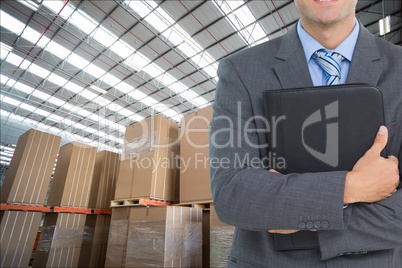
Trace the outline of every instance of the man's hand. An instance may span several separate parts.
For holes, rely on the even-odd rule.
[[[344,203],[346,204],[360,202],[373,203],[385,199],[392,195],[395,191],[399,184],[399,180],[398,159],[394,156],[389,156],[387,159],[380,156],[381,151],[385,148],[388,140],[388,131],[385,126],[381,126],[378,132],[373,145],[365,154],[364,156],[360,158],[351,171],[347,173],[346,178],[344,196]]]

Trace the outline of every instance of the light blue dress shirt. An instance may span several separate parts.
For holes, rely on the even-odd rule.
[[[337,48],[333,50],[329,50],[324,47],[309,34],[303,29],[302,25],[300,19],[297,25],[297,31],[303,47],[308,65],[310,73],[314,86],[326,85],[326,76],[323,70],[312,57],[312,56],[316,50],[323,49],[330,52],[334,51],[341,54],[344,58],[341,65],[341,76],[340,83],[343,84],[346,82],[350,64],[359,33],[360,26],[357,20],[356,20],[354,29],[351,33]]]

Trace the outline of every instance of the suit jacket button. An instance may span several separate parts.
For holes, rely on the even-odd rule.
[[[298,227],[301,229],[305,229],[306,227],[306,223],[302,221],[298,223]]]
[[[321,228],[321,222],[319,221],[315,221],[314,223],[314,227],[317,229]]]
[[[306,227],[309,229],[313,228],[314,226],[313,222],[310,221],[306,223]]]
[[[329,227],[329,225],[328,221],[322,221],[321,223],[321,227],[325,229]]]

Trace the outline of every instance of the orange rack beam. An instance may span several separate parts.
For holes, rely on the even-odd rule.
[[[53,208],[53,212],[57,212],[74,213],[87,214],[91,214],[92,212],[92,210],[87,208],[81,208],[65,207],[61,207],[57,206]]]
[[[0,206],[0,210],[9,210],[24,211],[43,212],[52,212],[51,207],[41,206],[29,205],[11,204],[1,203]]]
[[[94,209],[93,212],[93,214],[107,215],[111,215],[112,214],[112,210],[110,209]]]

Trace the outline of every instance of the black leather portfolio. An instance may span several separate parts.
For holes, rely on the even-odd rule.
[[[270,148],[271,157],[280,158],[284,161],[275,161],[281,165],[271,167],[284,174],[293,173],[320,172],[342,170],[351,170],[357,161],[372,145],[380,125],[384,125],[384,119],[382,95],[378,88],[364,84],[346,84],[342,85],[278,90],[268,90],[263,92],[265,115],[270,127],[268,134],[268,141]]]
[[[270,156],[276,159],[277,166],[270,166],[283,174],[294,173],[319,172],[342,170],[351,170],[356,163],[372,145],[380,125],[384,125],[384,119],[382,95],[378,88],[364,84],[346,84],[342,85],[274,90],[268,90],[263,92],[265,116],[269,124],[268,140]],[[318,248],[318,239],[315,232],[301,231],[290,235],[274,235],[276,250],[290,250]],[[385,150],[381,153],[386,156]]]

